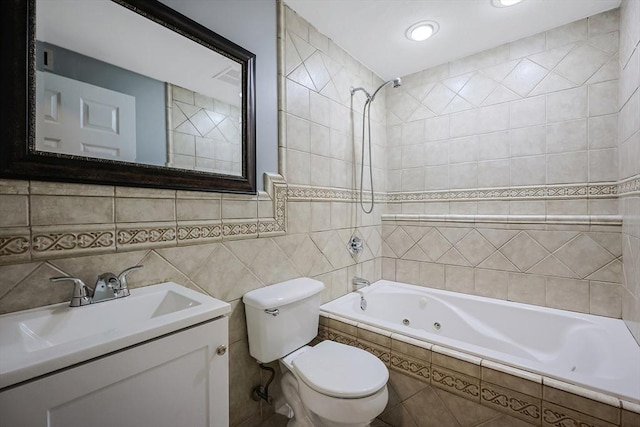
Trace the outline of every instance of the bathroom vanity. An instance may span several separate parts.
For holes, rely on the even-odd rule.
[[[228,304],[172,283],[131,290],[131,296],[121,301],[106,302],[87,307],[70,308],[66,303],[0,316],[0,386],[0,423],[1,427],[82,426],[137,426],[172,427],[179,426],[226,427],[228,423]],[[83,328],[96,327],[97,333],[75,339],[64,332],[68,329],[73,330],[78,321]],[[109,316],[118,312],[131,324],[122,326],[115,318],[109,327]]]

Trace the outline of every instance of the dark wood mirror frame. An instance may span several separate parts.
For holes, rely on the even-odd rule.
[[[241,64],[242,68],[242,176],[235,176],[114,161],[93,159],[35,151],[35,0],[10,0],[0,19],[2,39],[0,43],[4,60],[3,85],[7,92],[0,102],[0,177],[7,178],[129,186],[252,194],[256,194],[255,147],[255,55],[241,47],[155,0],[112,0],[119,4]]]

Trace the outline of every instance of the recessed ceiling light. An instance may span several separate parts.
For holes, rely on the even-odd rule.
[[[407,30],[405,34],[407,38],[413,41],[423,41],[433,36],[439,30],[439,26],[436,22],[432,21],[423,21],[412,25]]]
[[[493,6],[502,8],[503,7],[507,7],[515,5],[523,1],[524,0],[491,0]]]

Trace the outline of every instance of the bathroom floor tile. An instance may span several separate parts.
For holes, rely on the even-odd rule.
[[[258,427],[286,427],[289,420],[286,416],[279,414],[274,414],[268,418],[260,423]],[[246,427],[250,427],[248,424]]]
[[[491,408],[479,404],[447,392],[443,390],[434,388],[434,390],[438,396],[453,415],[461,426],[466,427],[471,427],[496,417],[500,414]]]

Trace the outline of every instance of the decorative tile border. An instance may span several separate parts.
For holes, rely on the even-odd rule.
[[[387,201],[393,203],[403,202],[448,201],[508,200],[543,199],[607,198],[616,197],[618,190],[617,183],[604,183],[592,184],[584,183],[582,184],[554,185],[548,185],[521,187],[510,187],[479,189],[461,190],[433,191],[407,192],[393,192],[387,194]]]
[[[640,195],[640,174],[635,176],[619,182],[617,190],[620,197],[624,197],[631,196]]]
[[[28,233],[24,235],[0,236],[0,256],[10,256],[21,255],[29,252],[30,246],[29,241],[29,237]]]
[[[430,382],[430,365],[417,359],[415,359],[403,354],[395,352],[391,354],[390,361],[390,367],[398,371],[418,379],[425,382]]]
[[[177,237],[179,245],[196,244],[206,242],[213,242],[222,240],[222,223],[219,219],[215,221],[205,222],[179,222],[177,226]]]
[[[485,405],[509,414],[534,424],[540,424],[541,407],[542,403],[541,399],[530,396],[489,383],[483,381],[481,392],[481,403]]]
[[[358,200],[358,191],[354,190],[335,188],[312,187],[302,186],[294,186],[290,185],[288,188],[287,196],[290,201],[305,201],[309,200],[324,201],[354,201]]]
[[[479,369],[477,375],[470,376],[449,368],[444,368],[426,360],[404,354],[393,348],[385,349],[378,344],[375,352],[389,368],[467,399],[515,417],[534,425],[550,427],[605,427],[624,426],[623,408],[627,408],[627,412],[640,415],[640,405],[632,404],[615,398],[544,377],[539,377],[537,382],[533,379],[536,375],[494,362],[480,359],[480,367],[486,363],[488,368],[500,374],[492,376],[494,382],[502,376],[509,379],[498,385],[488,381]],[[361,324],[333,315],[321,313],[320,323],[317,340],[327,339],[370,350],[371,344],[365,345],[351,333],[359,334],[362,328],[373,334],[369,325]],[[551,393],[541,398],[537,391],[537,396],[522,393],[526,390],[538,390],[543,379],[561,388],[564,397],[556,402]],[[390,341],[419,344],[429,352],[436,351],[437,346],[425,342],[421,342],[393,333]],[[455,358],[455,363],[465,363],[475,357],[459,352],[459,358],[454,351],[446,350],[446,356]],[[606,419],[595,417],[580,410],[585,400],[586,395],[592,404],[586,411],[596,415],[607,414]],[[593,405],[599,406],[608,410],[594,412]],[[385,334],[373,339],[383,341],[389,337]],[[507,387],[519,382],[518,391]],[[614,414],[617,422],[611,422]]]
[[[272,199],[274,216],[269,218],[261,218],[237,220],[229,219],[219,220],[124,223],[46,226],[0,228],[0,264],[4,264],[63,257],[164,247],[202,244],[225,240],[242,239],[281,235],[286,232],[287,199],[287,184],[281,176],[272,174],[265,174],[265,188]]]
[[[622,226],[622,216],[618,215],[512,215],[508,214],[496,215],[477,215],[455,214],[382,214],[381,221],[412,222],[463,223],[471,224],[480,223],[507,224],[555,224],[578,225],[603,225]]]
[[[152,247],[168,246],[177,243],[175,223],[139,223],[132,225],[117,225],[116,238],[117,248],[125,250],[128,248],[137,249],[141,247],[147,248]]]
[[[104,253],[116,250],[116,232],[114,224],[107,224],[103,225],[94,225],[78,226],[56,227],[48,226],[32,228],[31,243],[31,257],[34,259],[42,259],[57,256],[72,254]]]
[[[389,203],[468,201],[507,200],[550,199],[616,198],[621,190],[627,191],[627,187],[635,188],[640,192],[640,182],[631,181],[622,188],[620,184],[612,183],[552,185],[547,185],[520,187],[508,187],[435,191],[396,192],[382,193],[375,193],[376,200]],[[296,185],[288,185],[288,198],[292,201],[356,201],[360,199],[358,190],[324,187],[316,187]],[[370,200],[369,194],[364,194],[364,200]]]
[[[31,247],[30,240],[30,231],[28,227],[23,227],[15,228],[10,228],[0,229],[0,259],[7,263],[28,261],[30,258],[30,251]]]
[[[357,190],[303,186],[289,186],[280,175],[265,174],[265,188],[272,198],[274,217],[251,220],[236,220],[166,223],[115,224],[116,230],[96,231],[94,225],[61,227],[52,227],[50,231],[37,234],[27,228],[7,228],[0,231],[0,264],[62,256],[121,250],[132,250],[155,247],[198,244],[228,239],[237,239],[286,234],[287,201],[330,201],[353,202],[358,200],[359,194]],[[640,194],[640,176],[619,183],[581,184],[558,186],[542,186],[463,190],[398,193],[377,193],[376,199],[384,203],[467,200],[494,200],[613,197]],[[504,222],[527,223],[531,222],[610,225],[618,225],[622,222],[619,216],[564,216],[496,215],[383,215],[382,220],[409,221],[483,222]]]

